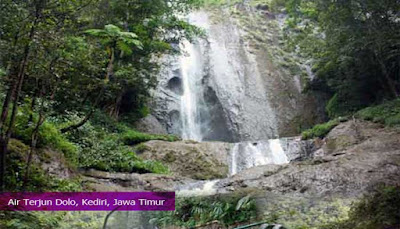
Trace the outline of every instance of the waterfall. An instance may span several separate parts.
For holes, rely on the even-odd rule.
[[[213,23],[207,12],[197,11],[189,14],[186,19],[190,23],[204,30],[204,35],[193,40],[195,42],[183,41],[179,44],[182,55],[166,55],[160,60],[162,65],[158,79],[158,86],[154,93],[154,112],[152,113],[165,128],[168,133],[179,135],[184,139],[190,139],[198,141],[223,141],[227,142],[250,141],[274,138],[278,137],[278,126],[275,111],[270,100],[272,99],[270,89],[269,72],[265,71],[259,63],[256,56],[248,43],[244,42],[242,30],[229,20],[225,23]]]
[[[203,68],[200,54],[198,50],[196,50],[195,45],[188,41],[184,41],[181,45],[182,55],[180,59],[181,73],[183,90],[183,94],[181,98],[181,105],[180,109],[182,125],[182,138],[192,140],[201,141],[203,137],[201,132],[200,109],[201,100],[202,88],[200,84],[200,80],[202,79]]]
[[[279,139],[272,139],[267,141],[245,142],[235,143],[231,150],[230,155],[230,175],[233,175],[243,170],[253,167],[261,165],[272,164],[284,164],[289,162],[288,158],[284,151],[282,147]]]

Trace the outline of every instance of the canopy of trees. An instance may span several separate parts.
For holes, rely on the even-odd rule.
[[[400,93],[400,1],[396,0],[338,0],[334,1],[318,0],[287,0],[286,5],[289,14],[287,36],[291,44],[296,47],[300,54],[314,60],[314,70],[319,77],[310,85],[312,89],[327,91],[332,94],[332,98],[329,102],[327,108],[328,113],[332,116],[342,115],[373,103],[377,103],[383,100],[398,97]]]
[[[55,116],[59,118],[72,112],[83,114],[74,123],[63,128],[61,132],[66,132],[81,126],[91,117],[95,109],[101,109],[116,118],[120,116],[140,117],[144,112],[150,89],[155,86],[155,76],[158,70],[157,58],[160,54],[177,51],[171,48],[171,44],[183,38],[189,38],[193,35],[199,33],[198,29],[177,17],[198,5],[198,0],[135,0],[131,1],[119,0],[1,0],[0,5],[0,83],[3,97],[0,121],[0,154],[1,158],[0,185],[4,185],[5,159],[9,139],[13,136],[18,108],[28,104],[32,113],[29,124],[35,126],[31,136],[32,148],[36,146],[40,126],[45,122],[46,118]]]

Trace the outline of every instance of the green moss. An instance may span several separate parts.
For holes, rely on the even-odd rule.
[[[302,132],[302,139],[305,140],[315,138],[317,137],[322,138],[326,136],[330,131],[331,130],[339,124],[339,120],[335,119],[328,122],[321,124],[316,125],[310,129],[306,130]]]
[[[384,124],[388,126],[399,126],[400,124],[400,99],[396,99],[396,100],[389,101],[379,105],[375,106],[368,107],[361,110],[356,113],[356,117],[366,120],[380,123]]]
[[[76,164],[77,153],[77,149],[76,145],[71,142],[63,135],[61,133],[57,127],[52,123],[48,122],[45,122],[41,127],[39,133],[40,142],[40,146],[47,146],[59,151],[61,151],[67,159],[67,160],[73,164]]]

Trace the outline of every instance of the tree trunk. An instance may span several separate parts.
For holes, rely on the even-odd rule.
[[[0,137],[0,159],[1,163],[0,168],[0,191],[4,191],[5,187],[4,177],[5,175],[5,168],[6,164],[5,161],[8,149],[8,143],[12,133],[15,121],[18,104],[19,97],[24,79],[25,75],[26,68],[28,63],[28,58],[30,53],[31,43],[33,40],[35,32],[39,20],[41,9],[39,2],[37,6],[36,4],[35,18],[29,32],[29,39],[24,49],[24,54],[20,66],[18,73],[17,80],[10,89],[11,91],[9,92],[10,96],[6,102],[7,98],[3,104],[3,108],[2,115],[0,119],[1,130]],[[7,120],[9,105],[11,100],[13,96],[13,108],[8,128],[5,135],[3,129],[6,118]]]
[[[6,121],[7,117],[8,117],[9,105],[11,101],[11,98],[14,96],[17,84],[14,81],[8,90],[4,101],[3,104],[2,112],[0,118],[0,133],[3,134],[3,126]]]
[[[119,206],[117,207],[107,214],[104,221],[103,225],[103,229],[107,229],[107,225],[109,217],[122,206]]]
[[[32,121],[33,123],[33,115],[36,104],[36,94],[34,94],[32,98],[30,109],[31,109],[31,112],[28,119],[27,126],[27,128]]]
[[[110,47],[110,53],[109,62],[107,67],[107,71],[105,79],[106,83],[109,81],[111,76],[113,72],[113,65],[115,57],[114,54],[114,48],[112,47]]]
[[[391,97],[395,98],[399,97],[399,94],[397,90],[395,85],[395,81],[392,79],[391,78],[384,63],[380,60],[378,60],[379,63],[381,67],[382,72],[385,78],[385,81],[388,87]]]
[[[39,132],[40,126],[44,123],[45,119],[45,117],[41,111],[39,115],[39,119],[32,133],[31,138],[31,143],[27,161],[26,166],[24,178],[23,182],[22,191],[25,191],[27,184],[29,176],[29,172],[30,166],[32,160],[33,154],[36,148],[37,142],[39,136]],[[43,102],[42,105],[43,107]]]
[[[119,115],[120,108],[122,100],[122,98],[125,92],[125,90],[122,90],[122,91],[117,97],[114,103],[109,106],[109,114],[110,116],[116,118],[114,119],[118,119]]]
[[[110,47],[110,52],[109,61],[108,63],[107,70],[105,78],[105,85],[103,85],[101,90],[93,106],[89,111],[85,118],[83,119],[78,123],[61,129],[61,133],[65,133],[78,128],[82,126],[90,119],[93,114],[95,109],[99,103],[102,96],[106,89],[106,85],[110,79],[111,74],[112,76],[113,71],[114,53],[114,48],[112,47]]]
[[[95,102],[87,114],[84,119],[77,123],[61,129],[61,133],[65,133],[78,128],[82,126],[90,119],[94,112],[101,99],[102,95],[103,95],[105,90],[105,86],[104,85],[102,89],[99,93],[97,97]]]
[[[5,176],[5,172],[6,158],[4,153],[1,153],[0,157],[1,162],[0,181],[1,186],[0,188],[0,192],[3,192],[5,189],[5,179],[4,181]],[[7,143],[5,140],[5,138],[1,137],[0,138],[0,152],[6,152],[7,148],[8,141]]]

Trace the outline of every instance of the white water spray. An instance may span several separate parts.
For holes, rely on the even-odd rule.
[[[176,193],[177,196],[183,197],[202,196],[208,196],[215,195],[217,192],[217,188],[216,190],[215,185],[220,181],[218,180],[212,180],[208,181],[201,181],[189,184],[178,189]]]

